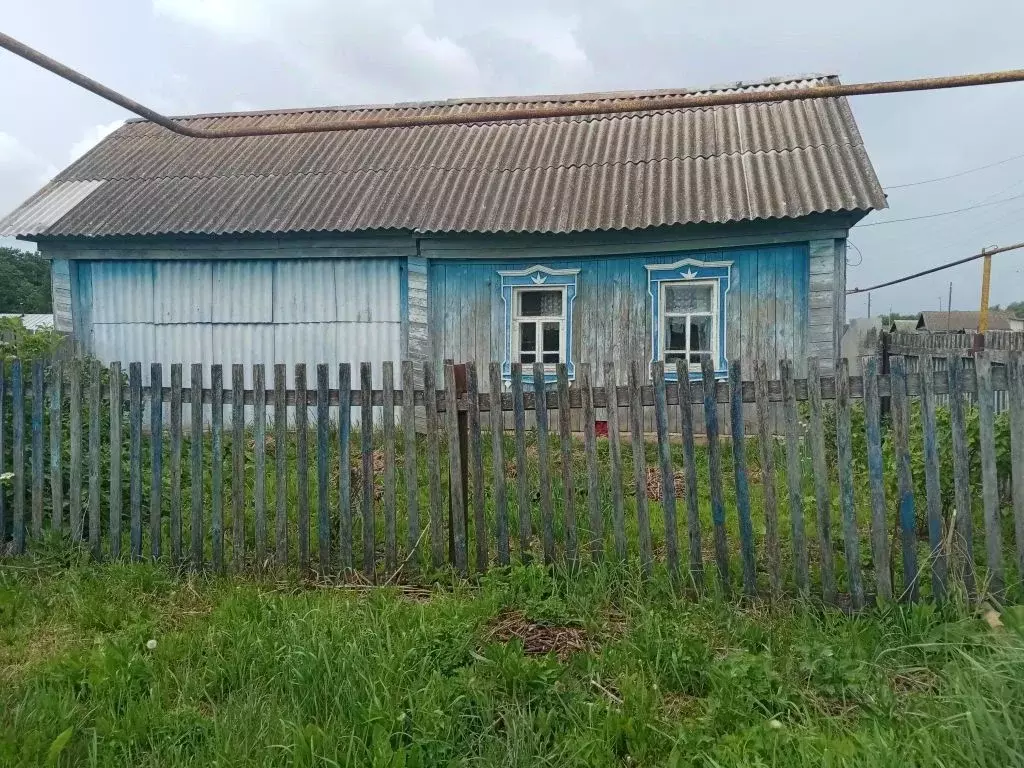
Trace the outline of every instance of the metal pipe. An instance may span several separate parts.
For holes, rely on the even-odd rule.
[[[980,253],[954,261],[950,262],[919,272],[882,283],[863,288],[854,288],[847,291],[845,295],[852,295],[871,291],[905,282],[979,259],[1005,252],[1024,248],[1024,241],[1012,245],[987,249],[983,249]]]
[[[951,76],[853,84],[824,85],[805,88],[710,93],[694,92],[687,94],[585,102],[525,108],[507,108],[468,114],[451,113],[366,119],[343,119],[314,124],[230,129],[207,129],[190,126],[163,115],[117,92],[7,35],[0,32],[1,47],[91,92],[175,133],[194,138],[213,139],[390,128],[486,123],[520,120],[599,115],[776,102],[957,88],[1024,81],[1024,69]]]

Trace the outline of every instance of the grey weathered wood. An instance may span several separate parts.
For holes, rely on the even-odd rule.
[[[698,498],[698,480],[696,462],[689,366],[684,360],[677,360],[676,367],[678,402],[680,410],[680,420],[684,475],[684,491],[686,503],[689,550],[689,563],[690,577],[693,587],[698,591],[703,589],[704,581],[704,574],[701,527]]]
[[[513,416],[516,456],[518,513],[520,557],[525,562],[531,558],[532,518],[528,483],[525,436],[525,413],[522,374],[522,367],[520,363],[513,363],[511,370],[511,386],[513,398]]]
[[[476,559],[476,568],[478,572],[486,571],[488,564],[488,542],[489,534],[486,523],[485,512],[485,498],[483,456],[481,426],[479,381],[476,364],[469,361],[466,366],[467,393],[469,401],[468,416],[470,471],[473,490],[473,511]],[[500,401],[498,410],[500,414]]]
[[[353,547],[353,519],[351,489],[352,470],[351,449],[351,369],[350,363],[340,363],[339,368],[339,432],[338,436],[339,486],[339,543],[341,566],[346,571],[353,569],[354,564]]]
[[[1024,355],[1018,350],[1014,350],[1009,353],[1007,366],[1009,411],[1010,415],[1012,488],[1018,578],[1024,578]]]
[[[810,444],[816,507],[816,518],[821,566],[821,580],[823,597],[826,602],[835,602],[837,598],[831,538],[831,496],[824,436],[823,415],[821,388],[820,363],[817,357],[810,357],[808,361],[808,397],[810,404]]]
[[[150,481],[150,539],[151,555],[154,560],[160,558],[162,554],[162,504],[163,474],[162,470],[163,460],[163,379],[162,364],[152,362],[151,367],[150,396],[150,446],[151,450],[150,461],[151,476]]]
[[[192,567],[198,569],[204,566],[204,533],[203,490],[204,486],[203,469],[203,407],[202,402],[203,368],[202,364],[192,363],[190,374],[190,422],[191,498],[191,512],[190,527]]]
[[[714,549],[720,584],[723,594],[728,596],[731,591],[728,545],[725,526],[725,511],[718,423],[718,414],[714,366],[710,358],[705,356],[701,360],[703,387],[703,399],[706,437],[708,449],[709,478],[712,518],[714,534]]]
[[[889,601],[893,598],[891,563],[886,516],[886,509],[883,456],[881,438],[881,405],[878,387],[878,361],[875,356],[866,360],[864,384],[865,431],[866,437],[868,478],[870,487],[872,516],[871,521],[872,558],[875,575],[877,596],[880,600]]]
[[[6,404],[8,387],[7,382],[7,374],[8,362],[0,355],[0,475],[6,474],[6,430],[3,426],[6,422],[7,409]],[[0,493],[0,531],[5,532],[8,528],[8,509],[6,503],[6,493]]]
[[[275,486],[275,555],[278,566],[287,565],[288,555],[287,492],[288,479],[287,472],[287,410],[286,399],[287,369],[284,364],[274,364],[274,392],[273,396],[274,418]]]
[[[141,448],[143,413],[142,415],[142,404],[141,362],[129,362],[129,480],[130,556],[132,560],[141,560],[142,556],[142,463]]]
[[[371,393],[372,389],[372,372],[369,362],[361,362],[360,367],[360,387],[362,400],[360,429],[362,470],[361,476],[362,502],[361,506],[363,543],[362,551],[364,576],[372,582],[375,578],[376,568],[376,542],[375,515],[373,507],[375,480],[373,470],[373,448],[372,441],[373,417]]]
[[[806,596],[809,592],[809,569],[803,499],[803,483],[799,426],[793,370],[793,361],[784,358],[779,364],[783,404],[786,444],[786,469],[795,579],[800,594]]]
[[[246,439],[244,427],[245,418],[244,403],[244,367],[240,364],[232,364],[232,481],[231,485],[232,501],[232,565],[236,568],[244,567],[246,546],[245,519],[245,447]]]
[[[415,406],[413,396],[415,390],[414,367],[411,360],[402,361],[401,369],[403,396],[403,408],[402,412],[404,445],[404,471],[408,525],[408,560],[414,564],[418,559],[419,540],[420,535],[418,466],[416,439],[416,429]]]
[[[590,363],[581,363],[579,367],[583,404],[583,419],[584,443],[587,477],[588,528],[587,537],[592,560],[597,563],[602,559],[604,548],[604,528],[601,507],[599,468],[596,447],[596,416],[591,368]]]
[[[102,556],[100,487],[101,473],[101,440],[100,436],[101,422],[100,414],[101,406],[101,381],[99,361],[91,360],[89,366],[89,479],[88,483],[89,493],[89,541],[93,558],[99,560]]]
[[[554,560],[555,554],[552,493],[550,472],[549,443],[549,429],[546,386],[544,367],[543,363],[533,363],[533,377],[535,401],[535,415],[537,434],[538,464],[543,553],[545,562],[550,564]]]
[[[569,385],[567,366],[564,362],[556,365],[557,377],[557,393],[561,475],[563,490],[563,534],[565,538],[566,554],[569,561],[574,562],[578,560],[578,539],[575,506],[575,491],[572,468],[572,434]]]
[[[211,368],[211,504],[211,524],[212,564],[215,571],[220,572],[224,571],[223,486],[223,370],[221,364],[213,364]]]
[[[730,421],[738,518],[741,548],[741,562],[744,593],[748,595],[756,594],[756,581],[755,548],[751,515],[744,424],[741,363],[738,358],[729,363]]]
[[[12,428],[12,468],[14,476],[12,514],[13,512],[13,541],[15,554],[24,554],[26,542],[25,499],[26,482],[25,475],[25,398],[22,360],[16,359],[11,362]],[[80,508],[79,510],[79,531],[77,540],[81,539],[80,526]]]
[[[640,388],[643,380],[642,365],[638,360],[632,360],[628,374],[629,396],[629,411],[636,505],[641,566],[645,575],[650,576],[652,572],[653,556],[647,489],[646,464],[642,398]]]
[[[854,487],[850,403],[850,389],[848,363],[847,358],[841,358],[837,365],[836,421],[837,429],[837,458],[840,495],[840,506],[843,526],[844,544],[852,607],[859,610],[864,604],[864,593],[861,568],[859,536],[854,503]]]
[[[69,515],[72,541],[77,542],[81,541],[83,536],[82,502],[82,421],[81,360],[76,359],[71,361],[69,372]],[[19,405],[15,401],[15,415]],[[12,396],[13,394],[13,369],[12,371]],[[20,373],[20,363],[16,362]]]
[[[1000,516],[998,479],[996,465],[994,399],[992,380],[992,357],[990,351],[982,350],[975,358],[978,391],[977,400],[979,423],[983,514],[985,527],[986,563],[989,575],[989,589],[996,595],[1002,595],[1005,587],[1005,573],[1002,556],[1002,533]]]
[[[173,363],[170,370],[170,490],[169,533],[172,565],[178,565],[182,560],[182,519],[181,515],[182,501],[182,469],[181,465],[182,449],[182,364]]]
[[[947,570],[946,556],[943,548],[940,464],[936,421],[933,376],[930,364],[931,360],[927,358],[929,364],[922,376],[922,391],[920,402],[924,448],[924,461],[931,570],[931,577],[933,597],[940,602],[946,595]]]
[[[671,456],[671,446],[668,431],[668,411],[664,363],[658,360],[653,364],[652,373],[655,407],[655,418],[662,489],[662,504],[664,517],[666,556],[670,577],[674,582],[678,582],[680,576],[676,508],[675,479]]]
[[[109,365],[109,408],[110,430],[109,437],[110,443],[109,502],[109,524],[110,554],[113,559],[121,558],[122,540],[122,455],[123,383],[121,363],[114,361]]]
[[[625,530],[625,517],[623,491],[623,479],[621,453],[618,401],[616,386],[617,381],[614,363],[609,361],[605,364],[604,377],[607,396],[607,412],[610,465],[610,479],[612,499],[612,513],[613,545],[616,556],[620,561],[625,560],[628,554]]]
[[[432,564],[434,568],[441,568],[444,562],[444,535],[442,521],[442,512],[439,453],[439,423],[435,375],[432,364],[425,364],[423,374],[424,390],[428,485],[430,543]]]
[[[499,565],[505,566],[510,563],[509,540],[509,531],[504,451],[504,428],[501,404],[502,383],[499,362],[490,362],[489,371],[490,409],[489,413],[492,444],[492,475],[497,543],[497,557]]]
[[[899,500],[898,514],[903,564],[903,597],[916,602],[919,593],[915,509],[909,442],[909,407],[906,383],[905,361],[901,356],[893,357],[891,364],[894,447],[897,472]]]
[[[467,559],[465,489],[463,485],[463,478],[458,415],[456,404],[457,398],[454,364],[449,361],[444,364],[445,406],[445,412],[448,442],[450,503],[451,509],[451,527],[454,563],[457,571],[461,574],[467,573]]]
[[[385,524],[385,567],[390,574],[397,568],[397,544],[395,458],[395,445],[396,441],[394,409],[395,405],[394,388],[394,369],[391,360],[382,364],[383,403],[382,408],[382,420],[384,463],[384,479],[383,500]]]
[[[44,368],[42,359],[36,359],[32,366],[31,442],[31,533],[34,538],[40,538],[42,534],[44,478],[43,429],[44,383]]]
[[[755,397],[758,427],[758,433],[763,509],[765,525],[765,543],[770,589],[773,597],[778,599],[782,593],[781,553],[778,526],[778,502],[776,492],[776,482],[774,448],[774,439],[768,401],[769,395],[767,364],[764,360],[758,360],[755,364]]]
[[[301,572],[309,571],[309,471],[308,448],[308,398],[306,372],[306,364],[297,362],[294,367],[294,378],[296,405],[295,410],[296,467],[297,477],[297,542],[299,565]]]
[[[318,555],[320,574],[326,574],[331,569],[331,539],[329,505],[329,427],[330,423],[329,412],[329,366],[321,362],[317,367],[317,508]]]
[[[61,530],[63,522],[62,418],[62,376],[63,366],[61,360],[56,360],[51,364],[49,391],[49,411],[50,415],[49,428],[51,510],[51,526],[56,530]],[[3,424],[3,406],[0,404],[0,424]],[[0,400],[3,400],[3,386],[0,382]],[[0,379],[3,379],[2,361],[0,361]],[[0,460],[0,474],[3,474],[2,460]],[[0,454],[2,451],[2,438],[0,438]],[[4,515],[0,514],[0,522]],[[0,530],[4,530],[1,523]]]
[[[266,501],[266,381],[264,363],[253,364],[252,372],[254,396],[253,414],[254,464],[254,482],[253,486],[254,506],[254,548],[257,565],[264,566],[267,554]]]

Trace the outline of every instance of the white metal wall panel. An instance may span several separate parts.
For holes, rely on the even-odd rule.
[[[94,323],[153,323],[154,316],[153,264],[139,261],[100,261],[91,263],[92,299],[92,319]]]
[[[273,321],[274,263],[270,261],[232,261],[212,262],[212,322],[217,323],[269,323]]]
[[[331,260],[282,260],[274,262],[273,322],[280,323],[328,322],[337,320],[335,276],[335,266]]]
[[[272,384],[273,366],[275,362],[275,340],[274,326],[267,324],[255,324],[234,323],[230,324],[215,324],[211,327],[212,337],[212,350],[210,361],[224,365],[224,376],[227,387],[231,375],[230,370],[232,364],[241,363],[245,366],[245,386],[252,387],[252,364],[263,363],[266,371],[265,376],[269,388]]]
[[[400,321],[401,317],[400,296],[400,270],[397,260],[336,260],[335,271],[337,320],[352,322]]]
[[[143,383],[149,381],[149,363],[154,362],[165,362],[155,354],[157,349],[155,342],[154,325],[147,323],[96,323],[93,327],[93,350],[96,357],[104,362],[120,361],[127,374],[129,362],[142,362]]]
[[[169,378],[170,364],[181,363],[183,367],[183,381],[187,383],[190,377],[191,364],[202,363],[204,367],[204,377],[209,377],[209,366],[214,359],[213,326],[206,324],[190,323],[164,324],[155,326],[154,341],[155,346],[149,357],[163,363],[165,370],[165,378]]]
[[[154,263],[154,275],[155,321],[159,323],[207,323],[212,320],[211,262],[193,261],[162,261]]]

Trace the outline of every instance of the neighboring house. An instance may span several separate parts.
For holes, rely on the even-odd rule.
[[[851,375],[859,375],[862,371],[862,359],[868,356],[877,355],[879,334],[883,329],[882,319],[878,316],[869,318],[853,318],[847,323],[842,337],[840,349],[840,357],[845,357],[849,362],[849,370]]]
[[[53,314],[32,314],[10,313],[0,313],[0,320],[11,318],[15,318],[20,320],[23,327],[28,331],[34,332],[42,330],[48,330],[54,328],[54,318]]]
[[[920,313],[915,327],[917,331],[935,332],[974,333],[978,331],[980,315],[979,311],[926,311]],[[999,331],[1017,330],[1013,327],[1009,313],[990,310],[988,314],[988,330]]]
[[[780,358],[794,358],[802,371],[810,354],[831,367],[845,322],[846,240],[849,227],[886,202],[845,98],[511,122],[213,140],[184,138],[145,121],[129,121],[0,222],[0,233],[34,241],[54,265],[55,307],[65,300],[75,338],[102,361],[132,361],[174,363],[330,363],[335,386],[338,362],[372,362],[378,384],[383,360],[500,362],[506,380],[514,362],[567,365],[572,376],[587,362],[601,383],[604,363],[614,362],[622,383],[630,361],[685,360],[695,376],[701,355],[710,355],[721,377],[730,359],[766,360],[773,371]],[[461,113],[539,104],[608,103],[663,95],[665,91],[489,99],[198,116],[183,119],[204,128],[316,123],[325,119]],[[837,81],[834,77],[814,76],[725,86],[719,90],[798,89]]]
[[[901,319],[893,320],[890,326],[889,330],[891,333],[902,332],[915,332],[918,328],[919,317],[918,319]]]

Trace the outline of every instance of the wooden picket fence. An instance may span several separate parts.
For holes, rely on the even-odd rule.
[[[541,397],[529,384],[544,377],[538,365],[527,379],[516,365],[507,389],[496,362],[489,365],[486,393],[475,364],[445,364],[440,388],[430,365],[417,377],[412,362],[400,363],[400,390],[392,363],[382,364],[382,388],[373,390],[370,364],[361,364],[356,387],[349,364],[340,364],[334,389],[327,365],[317,366],[314,385],[307,387],[306,366],[296,364],[290,389],[285,365],[273,365],[273,386],[267,388],[265,366],[253,365],[248,389],[243,365],[231,366],[231,388],[224,388],[222,366],[192,365],[186,388],[181,365],[171,365],[168,387],[160,364],[152,364],[147,386],[138,362],[101,368],[96,361],[0,361],[0,474],[13,473],[0,495],[0,546],[8,555],[30,554],[37,542],[58,530],[91,551],[93,558],[163,559],[176,566],[217,570],[297,566],[301,572],[379,582],[430,575],[449,567],[462,574],[531,559],[574,567],[608,558],[638,561],[644,575],[665,569],[675,582],[699,592],[705,589],[705,561],[714,565],[717,587],[728,595],[738,577],[744,594],[816,593],[860,607],[872,599],[919,599],[924,572],[935,600],[946,596],[954,578],[970,593],[1009,594],[1024,571],[1024,368],[1019,351],[997,365],[981,352],[972,371],[952,364],[940,375],[907,374],[903,358],[893,357],[888,375],[870,358],[863,377],[850,377],[845,359],[826,377],[815,358],[807,361],[808,378],[796,380],[792,361],[782,361],[775,379],[761,362],[744,382],[739,361],[730,364],[728,381],[716,380],[708,360],[694,382],[681,367],[668,382],[663,364],[630,367],[627,387],[594,387],[591,366],[581,363],[572,383],[563,364]],[[996,390],[1008,392],[1011,444],[1012,514],[1001,509],[993,401]],[[965,396],[977,398],[981,505],[975,510]],[[953,503],[944,504],[939,446],[951,444]],[[948,396],[948,434],[937,430],[936,396]],[[925,494],[916,492],[912,452],[922,450]],[[756,440],[745,439],[746,410],[754,411]],[[654,435],[644,432],[644,409],[654,409]],[[679,412],[680,434],[669,434],[668,414]],[[570,414],[581,410],[582,435],[572,432]],[[920,445],[912,444],[911,418],[920,420]],[[983,525],[983,547],[974,545],[976,518]],[[902,562],[900,579],[893,574],[897,552]],[[853,413],[865,424],[853,433]],[[611,364],[603,380],[617,381]],[[853,454],[863,437],[864,455]]]

